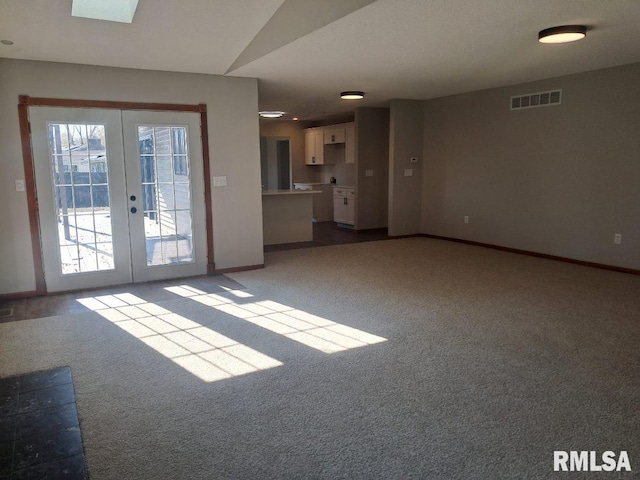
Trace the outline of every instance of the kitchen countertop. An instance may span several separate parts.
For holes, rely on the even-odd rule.
[[[329,183],[311,182],[294,182],[293,185],[295,189],[304,190],[321,190],[325,187],[326,187],[332,184]]]
[[[263,196],[282,195],[295,195],[316,194],[320,194],[320,191],[310,190],[297,190],[293,189],[291,190],[263,190],[262,193]]]

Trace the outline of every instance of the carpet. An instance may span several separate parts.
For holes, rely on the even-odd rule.
[[[0,377],[67,365],[73,373],[89,479],[240,479],[311,478],[326,479],[453,478],[563,478],[570,474],[553,472],[554,450],[628,451],[633,473],[600,473],[601,478],[635,478],[640,462],[640,277],[426,238],[406,239],[268,253],[265,269],[231,274],[245,289],[213,295],[202,295],[185,280],[176,282],[175,299],[87,311],[75,314],[0,324]],[[196,367],[214,358],[227,358],[219,367],[227,377],[199,377]],[[196,339],[182,345],[179,335],[201,331],[213,349],[207,352]],[[148,331],[161,319],[181,330],[149,337]],[[257,367],[248,373],[229,361],[236,359]],[[162,350],[169,340],[178,342],[181,352]],[[133,312],[140,307],[155,319]]]

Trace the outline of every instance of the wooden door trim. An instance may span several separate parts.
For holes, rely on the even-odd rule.
[[[40,232],[38,218],[38,208],[35,184],[33,153],[31,145],[30,125],[29,120],[28,105],[21,102],[18,107],[21,141],[23,157],[23,162],[29,219],[35,280],[35,291],[37,295],[43,295],[47,293],[44,274]]]
[[[208,128],[207,112],[205,104],[200,104],[201,131],[202,141],[203,175],[205,180],[204,185],[205,207],[206,229],[208,259],[207,266],[207,273],[211,275],[216,274],[214,259],[213,229],[212,220],[212,201],[211,178],[211,172],[209,159],[210,155],[209,149]]]
[[[71,99],[64,99],[37,97],[33,97],[22,95],[18,97],[20,104],[31,106],[44,106],[53,107],[76,108],[116,109],[119,110],[145,110],[193,112],[197,113],[201,112],[201,105],[203,105],[206,112],[206,105],[202,104],[193,105],[189,104],[175,104],[155,103],[133,102],[109,101],[93,100]]]
[[[25,179],[25,187],[26,191],[34,267],[35,282],[37,295],[46,295],[47,291],[43,265],[41,235],[38,217],[39,213],[34,171],[34,162],[29,119],[29,107],[36,106],[60,107],[65,108],[91,108],[104,109],[190,112],[199,113],[201,125],[201,135],[204,184],[207,252],[207,272],[212,275],[215,271],[212,214],[212,201],[210,155],[208,136],[207,105],[203,104],[192,105],[188,104],[174,104],[88,100],[33,97],[25,95],[19,95],[18,112]]]

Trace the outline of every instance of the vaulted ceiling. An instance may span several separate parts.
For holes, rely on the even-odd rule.
[[[338,99],[342,90],[364,90],[367,96],[357,106],[383,106],[392,98],[427,99],[640,61],[640,0],[238,0],[140,0],[132,24],[71,17],[72,0],[0,0],[0,38],[14,41],[13,45],[0,45],[1,57],[259,78],[260,109],[287,111],[287,118],[296,116],[305,121],[352,111],[355,103]],[[586,39],[572,44],[544,45],[537,42],[538,30],[564,24],[583,24],[589,27]]]

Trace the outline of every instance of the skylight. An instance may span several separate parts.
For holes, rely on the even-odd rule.
[[[73,0],[72,9],[72,16],[124,23],[132,23],[133,17],[137,8],[138,0]]]

